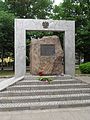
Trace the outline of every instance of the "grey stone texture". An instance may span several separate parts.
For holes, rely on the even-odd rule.
[[[58,36],[48,36],[44,37],[40,39],[32,39],[30,47],[30,73],[35,75],[36,73],[36,75],[41,71],[43,71],[43,74],[46,75],[58,75],[62,73],[63,73],[64,69],[63,71],[62,59],[64,55],[63,56],[63,52],[60,41]]]

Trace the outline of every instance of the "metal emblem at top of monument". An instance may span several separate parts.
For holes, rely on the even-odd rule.
[[[42,23],[43,28],[48,28],[49,24],[49,23],[45,21],[45,22]]]

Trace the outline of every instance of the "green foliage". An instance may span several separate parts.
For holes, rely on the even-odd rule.
[[[80,68],[81,73],[90,74],[90,62],[88,62],[86,63],[80,64],[79,68]]]
[[[28,31],[27,33],[28,37],[29,35],[31,40],[31,38],[39,39],[37,38],[42,38],[44,36],[49,36],[53,35],[53,32],[47,32],[35,31],[31,31],[33,32]]]
[[[3,70],[5,71],[0,71],[0,77],[10,77],[14,76],[14,72],[10,70]]]
[[[14,46],[14,39],[13,38],[14,34],[13,36],[14,32],[14,23],[13,25],[14,21],[14,15],[10,13],[9,13],[6,11],[0,11],[0,56],[2,60],[2,65],[1,63],[2,67],[1,69],[3,70],[3,59],[8,53],[13,52]]]
[[[13,25],[14,21],[14,15],[10,13],[9,13],[6,11],[0,11],[0,48],[8,49],[12,49],[13,45],[13,41],[14,43],[13,39],[14,27],[14,23]]]
[[[88,61],[90,61],[90,1],[88,0],[63,0],[65,1],[61,4],[59,6],[55,5],[53,10],[54,14],[52,16],[53,19],[58,19],[58,20],[62,19],[63,21],[63,19],[68,20],[75,20],[76,28],[76,34],[75,34],[76,39],[75,43],[76,41],[76,52],[80,52],[80,53],[84,54],[85,59],[84,57],[85,62]]]
[[[42,81],[46,81],[50,84],[52,80],[51,78],[47,77],[40,77],[39,80]]]
[[[3,0],[0,0],[0,11],[3,10],[7,10],[8,7],[7,6],[4,2],[1,1]]]
[[[0,58],[1,56],[2,60],[3,61],[3,57],[4,57],[10,53],[12,52],[13,54],[14,48],[14,20],[15,16],[17,18],[31,18],[35,19],[37,18],[41,19],[42,17],[42,19],[49,18],[49,15],[51,15],[52,7],[53,9],[53,4],[52,0],[5,0],[5,2],[2,2],[2,0],[0,0]],[[29,58],[28,60],[29,53],[29,49],[31,37],[37,38],[42,36],[45,35],[49,34],[49,32],[47,32],[47,34],[39,32],[27,32],[26,36],[27,36],[26,44],[27,48],[27,66],[29,63]],[[4,63],[2,62],[2,64]],[[3,69],[3,65],[2,66]]]
[[[16,17],[17,16],[21,18],[41,18],[39,19],[43,18],[47,18],[51,13],[53,3],[52,0],[6,0],[6,2],[9,7],[8,6],[9,11],[14,13]]]

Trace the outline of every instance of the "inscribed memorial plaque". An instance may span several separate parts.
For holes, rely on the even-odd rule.
[[[55,45],[51,44],[41,44],[40,47],[41,56],[51,56],[55,55]]]

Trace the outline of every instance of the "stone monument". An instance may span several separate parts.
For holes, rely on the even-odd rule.
[[[64,73],[69,75],[74,76],[75,74],[75,21],[65,20],[53,20],[37,19],[15,19],[15,33],[14,31],[15,35],[15,78],[17,78],[24,77],[26,73],[26,32],[27,30],[32,31],[46,31],[63,32],[64,34],[64,42],[63,46],[64,50],[64,62],[65,66],[64,69]]]
[[[41,71],[42,71],[44,75],[61,75],[59,74],[63,73],[64,70],[63,69],[62,60],[63,56],[63,52],[60,41],[58,36],[46,36],[40,39],[33,39],[31,40],[30,51],[30,73],[34,75],[36,75]]]

